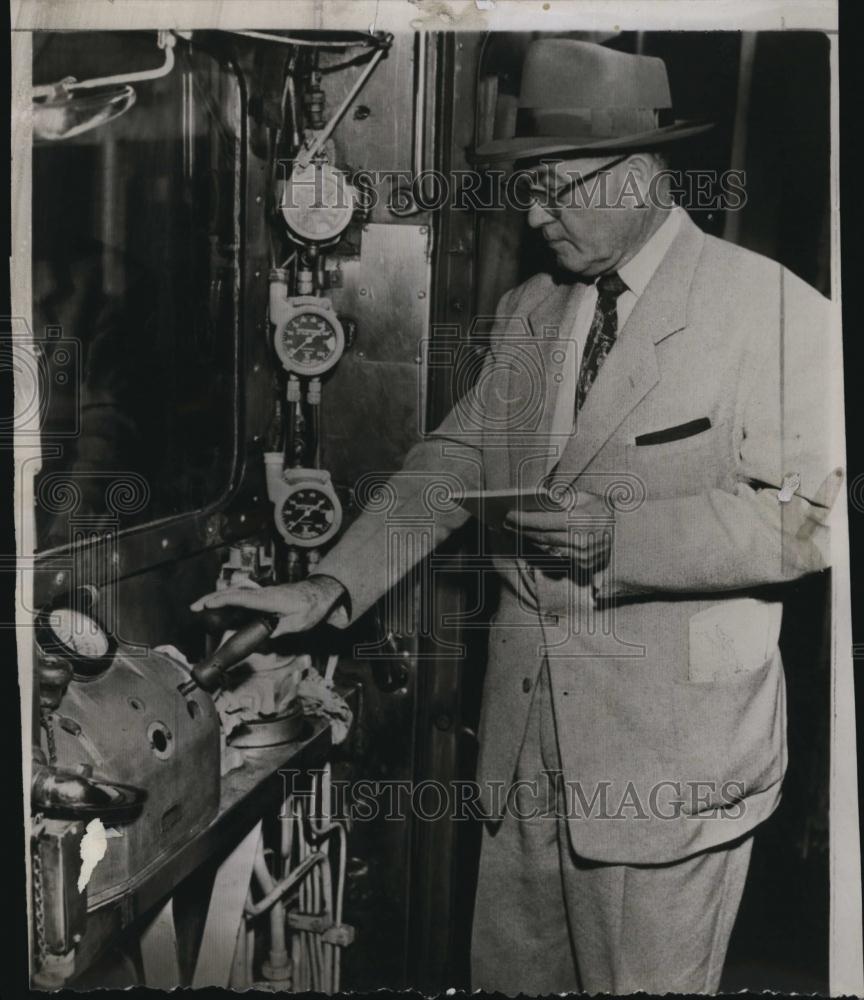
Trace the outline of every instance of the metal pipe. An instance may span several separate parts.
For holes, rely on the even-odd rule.
[[[383,57],[393,36],[388,36],[388,45],[380,47],[375,53],[367,66],[357,79],[339,107],[322,130],[316,132],[313,142],[307,149],[301,149],[295,159],[295,163],[298,168],[303,169],[309,165],[314,157],[321,149],[379,62]]]
[[[263,913],[301,880],[317,864],[327,860],[326,855],[320,852],[313,852],[283,880],[275,884],[272,890],[268,892],[259,902],[245,911],[250,918],[257,917]]]
[[[298,935],[301,941],[301,954],[300,969],[302,973],[302,989],[305,991],[312,987],[312,969],[309,931],[301,930]],[[309,912],[309,885],[308,880],[304,878],[299,885],[298,905],[301,912]],[[302,832],[301,826],[299,861],[303,865],[307,860],[310,853],[308,842]],[[297,803],[298,817],[303,815],[303,803]]]
[[[250,30],[234,30],[229,33],[251,38],[296,46],[339,50],[357,47],[370,47],[381,43],[371,34],[368,41],[364,38],[359,38],[354,41],[323,41],[301,38],[294,36],[275,35],[265,32]]]
[[[417,46],[416,83],[414,117],[415,125],[413,157],[414,180],[422,173],[424,166],[425,110],[426,88],[426,36],[422,33],[418,33],[416,42]]]
[[[746,152],[750,95],[757,40],[757,34],[753,32],[743,32],[741,38],[736,106],[730,162],[730,169],[744,171],[746,164]],[[739,242],[741,227],[741,210],[736,211],[727,211],[722,238],[734,243]]]
[[[169,75],[175,64],[174,46],[176,41],[170,32],[160,31],[157,43],[165,52],[165,58],[162,65],[154,69],[81,81],[69,77],[57,83],[34,87],[32,93],[34,98],[53,98],[59,90],[69,92],[153,80]]]
[[[246,961],[244,971],[244,986],[251,989],[254,978],[254,957],[255,935],[254,929],[251,924],[247,926],[246,935]]]
[[[241,925],[237,935],[234,954],[228,984],[231,989],[240,989],[247,988],[252,984],[247,981],[248,959],[248,942],[246,928]],[[249,897],[247,894],[247,902]]]
[[[299,117],[299,113],[296,88],[293,76],[293,69],[286,74],[285,89],[288,103],[290,107],[291,121],[291,143],[292,149],[296,148],[300,143],[300,135],[298,125]],[[283,124],[284,122],[284,109],[285,103],[283,99]]]
[[[100,169],[102,184],[102,195],[100,225],[102,246],[102,292],[107,299],[118,301],[125,292],[125,273],[118,250],[124,240],[126,222],[125,213],[126,205],[118,181],[120,174],[117,140],[109,134],[101,146]]]
[[[182,152],[184,177],[191,180],[194,170],[195,135],[194,130],[194,87],[192,71],[184,70],[182,74]]]
[[[293,821],[290,811],[290,800],[286,800],[282,808],[282,813],[280,817],[280,828],[281,832],[280,845],[280,853],[282,863],[280,871],[280,878],[286,877],[290,870],[293,844]]]
[[[269,962],[271,969],[277,969],[284,974],[277,978],[282,979],[287,974],[288,962],[289,957],[286,948],[285,923],[285,911],[278,896],[270,911],[270,927],[271,935],[270,939]],[[253,864],[253,871],[266,895],[272,894],[276,886],[276,882],[270,873],[264,855],[262,845],[259,841],[258,851]],[[247,904],[247,912],[255,905],[248,899]]]

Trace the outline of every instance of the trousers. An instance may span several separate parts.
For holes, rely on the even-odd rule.
[[[648,865],[608,864],[581,858],[572,850],[565,819],[557,814],[549,773],[560,770],[558,742],[546,663],[535,689],[513,787],[528,794],[516,797],[500,822],[484,824],[474,917],[471,960],[472,988],[512,995],[575,992],[627,994],[642,990],[660,995],[667,992],[712,993],[718,989],[727,947],[745,884],[753,835],[670,864]]]

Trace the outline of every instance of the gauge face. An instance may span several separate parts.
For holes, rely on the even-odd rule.
[[[305,168],[296,168],[284,184],[280,208],[287,225],[300,240],[312,242],[329,242],[337,239],[350,222],[354,211],[354,203],[352,188],[343,174],[324,163],[314,163]]]
[[[341,512],[335,495],[314,484],[299,484],[285,497],[280,514],[282,534],[290,544],[308,547],[322,544],[335,534],[341,522]]]
[[[80,612],[70,608],[61,608],[51,613],[49,626],[57,643],[76,656],[86,659],[97,659],[105,656],[109,650],[109,640],[103,629],[92,619]]]
[[[285,322],[277,332],[276,350],[285,368],[300,374],[317,375],[329,369],[340,359],[344,342],[344,338],[335,318],[330,318],[319,311],[298,311]]]

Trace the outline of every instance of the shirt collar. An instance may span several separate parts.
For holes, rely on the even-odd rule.
[[[680,227],[683,210],[680,206],[675,206],[661,225],[631,260],[618,269],[618,273],[629,289],[638,297],[643,293],[655,271],[666,254]]]

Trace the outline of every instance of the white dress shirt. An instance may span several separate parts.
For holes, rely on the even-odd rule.
[[[678,232],[684,210],[679,205],[670,210],[668,217],[633,257],[616,271],[628,288],[617,298],[617,328],[620,333],[637,302],[666,253]],[[596,281],[584,287],[573,328],[569,332],[568,356],[574,360],[565,367],[564,379],[558,396],[553,424],[553,440],[561,441],[573,433],[575,422],[575,399],[582,354],[595,312],[598,296]]]

